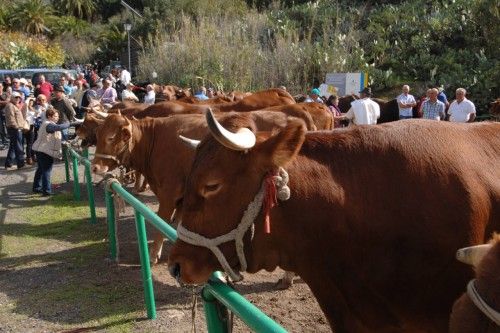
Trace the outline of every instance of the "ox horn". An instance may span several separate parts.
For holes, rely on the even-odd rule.
[[[456,259],[464,263],[477,267],[481,260],[491,248],[493,244],[485,244],[481,245],[473,246],[459,249],[456,254]]]
[[[256,138],[254,133],[250,129],[246,128],[242,128],[237,131],[237,133],[233,133],[227,130],[221,125],[218,122],[215,118],[211,109],[209,108],[206,113],[206,118],[210,131],[216,140],[224,146],[230,149],[235,150],[242,151],[247,150],[253,147],[256,142]]]
[[[199,144],[200,144],[200,140],[196,140],[185,137],[181,135],[179,135],[179,137],[187,146],[191,148],[196,149]]]
[[[110,115],[107,113],[95,110],[93,110],[91,111],[102,118],[106,118]]]

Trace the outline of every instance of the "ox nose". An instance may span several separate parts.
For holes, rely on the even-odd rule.
[[[181,268],[179,263],[175,263],[169,267],[169,271],[172,277],[173,277],[178,281],[179,281],[181,272]]]
[[[92,165],[92,172],[94,173],[98,173],[99,169],[97,165]]]

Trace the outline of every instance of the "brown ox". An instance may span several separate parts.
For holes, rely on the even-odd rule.
[[[168,101],[175,100],[176,98],[176,91],[180,89],[179,87],[171,85],[162,86],[158,85],[155,85],[155,90],[156,98],[154,98],[158,101]]]
[[[233,100],[227,97],[223,96],[219,96],[207,99],[208,100],[201,100],[193,96],[188,96],[190,97],[185,97],[178,99],[178,101],[191,104],[215,105],[225,103],[232,102]]]
[[[333,129],[333,116],[326,105],[319,103],[314,102],[312,103],[304,103],[290,104],[278,106],[271,107],[264,109],[267,111],[277,111],[286,113],[287,115],[296,117],[304,120],[308,129],[309,130],[313,129],[322,130],[329,130]],[[310,114],[310,117],[306,116]]]
[[[295,101],[291,95],[286,91],[281,89],[275,88],[257,92],[250,95],[246,97],[241,100],[229,103],[223,103],[212,107],[215,109],[222,112],[231,111],[247,111],[258,110],[273,106],[289,104],[295,104]]]
[[[97,141],[96,136],[96,131],[99,126],[104,122],[104,118],[94,113],[86,113],[83,123],[76,129],[76,135],[82,140],[81,145],[84,148],[86,148],[96,144]]]
[[[460,250],[456,257],[461,258],[460,254],[464,255],[464,259],[473,259],[471,260],[461,260],[477,267],[475,280],[470,282],[465,293],[454,303],[450,319],[450,333],[478,333],[499,332],[500,316],[500,237],[497,233],[488,245],[482,245]],[[494,311],[485,310],[484,303]],[[488,318],[485,313],[493,314],[493,319]],[[477,306],[475,302],[479,303]]]
[[[231,92],[227,94],[227,98],[228,98],[232,101],[238,101],[242,100],[247,97],[253,94],[250,92],[232,91]]]
[[[138,107],[143,105],[145,104],[128,101],[125,101],[123,102],[119,102],[113,105],[108,111],[110,113],[117,113],[118,110],[122,110],[125,109]]]
[[[134,118],[141,119],[147,117],[166,117],[171,115],[182,114],[200,114],[204,112],[208,109],[208,106],[199,104],[194,104],[186,103],[179,101],[171,101],[167,102],[162,102],[154,104],[148,107],[141,111],[134,114]]]
[[[309,286],[336,332],[446,332],[451,306],[472,274],[469,270],[453,260],[456,249],[464,246],[483,243],[486,236],[500,227],[500,123],[461,124],[416,120],[389,123],[378,126],[364,126],[328,132],[306,132],[302,122],[292,122],[282,131],[266,139],[259,135],[256,144],[245,127],[228,140],[209,116],[213,136],[204,139],[198,147],[196,157],[188,177],[182,203],[182,222],[178,228],[179,239],[174,245],[169,257],[169,270],[174,277],[187,284],[205,283],[213,271],[225,267],[235,277],[246,262],[247,272],[254,273],[262,269],[272,271],[278,266],[286,270],[297,272]],[[210,244],[210,239],[226,236],[259,207],[255,202],[260,196],[263,181],[280,167],[285,168],[289,176],[290,197],[270,210],[270,233],[266,233],[262,212],[256,217],[253,232],[244,233],[242,254],[238,257],[234,240],[209,249],[191,244]],[[250,124],[228,124],[232,132]],[[215,259],[219,248],[227,261]],[[278,192],[286,199],[285,188]],[[196,235],[206,237],[201,242]],[[232,148],[223,147],[217,140]]]
[[[225,102],[218,104],[207,104],[199,103],[193,104],[180,101],[175,101],[158,103],[147,108],[142,112],[136,113],[135,118],[152,117],[163,117],[175,114],[183,114],[202,113],[206,111],[209,105],[215,112],[244,111],[252,111],[274,106],[294,103],[293,98],[285,91],[278,89],[271,89],[255,93],[240,101],[236,102]]]
[[[114,169],[120,164],[131,168],[141,173],[146,179],[159,201],[159,216],[166,220],[172,215],[176,203],[182,196],[185,179],[194,155],[194,151],[186,146],[178,137],[178,133],[195,138],[200,139],[208,133],[207,127],[204,115],[177,115],[165,118],[135,120],[117,114],[108,116],[97,132],[97,143],[96,154],[104,154],[112,156],[116,156],[117,160],[103,158],[96,156],[93,161],[93,172],[101,174]],[[260,130],[271,131],[278,127],[285,127],[287,120],[287,115],[275,112],[241,113],[237,117],[251,119]],[[159,232],[154,235],[154,242],[151,251],[151,261],[155,264],[161,255],[163,240],[163,235]],[[220,114],[220,118],[234,117],[233,113]]]

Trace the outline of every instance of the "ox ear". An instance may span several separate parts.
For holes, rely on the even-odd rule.
[[[121,135],[123,140],[126,141],[130,140],[132,136],[132,125],[128,118],[125,118],[127,124],[121,127]]]
[[[121,128],[121,134],[123,141],[127,141],[131,139],[132,133],[131,128],[128,126]]]
[[[294,119],[289,122],[285,128],[256,147],[257,152],[261,158],[262,165],[263,165],[267,168],[283,167],[296,157],[305,139],[306,127],[304,122],[299,119]]]

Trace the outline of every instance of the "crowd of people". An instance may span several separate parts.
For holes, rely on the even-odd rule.
[[[449,103],[447,97],[442,88],[429,88],[425,95],[418,100],[411,94],[409,85],[402,86],[402,93],[396,98],[399,109],[399,119],[420,118],[434,120],[445,120],[453,122],[474,122],[476,115],[476,109],[474,103],[466,98],[466,90],[463,88],[456,89],[455,96],[455,100]],[[338,104],[338,97],[334,95],[328,97],[322,96],[318,88],[312,89],[304,101],[307,102],[314,102],[325,103],[331,111],[334,118],[335,127],[342,127],[347,125],[343,120],[349,120],[351,124],[360,125],[370,125],[377,124],[377,120],[380,116],[380,108],[379,104],[372,100],[372,90],[368,87],[360,91],[360,99],[356,95],[354,100],[351,104],[351,108],[345,113],[341,113]],[[415,107],[417,111],[416,116],[414,111]]]
[[[37,163],[33,192],[47,194],[51,194],[50,173],[54,158],[59,158],[61,154],[61,141],[69,138],[68,128],[81,122],[86,110],[91,104],[99,103],[105,107],[109,107],[120,101],[142,102],[148,104],[155,104],[155,91],[153,85],[147,84],[143,97],[139,98],[133,91],[137,88],[131,81],[131,76],[125,67],[113,68],[107,77],[100,78],[92,66],[85,66],[78,74],[76,78],[68,74],[62,75],[56,86],[49,82],[41,74],[35,87],[30,81],[23,78],[12,78],[7,76],[0,86],[0,150],[8,148],[5,169],[21,168]],[[447,120],[455,122],[474,122],[476,112],[474,104],[466,98],[466,91],[462,88],[457,89],[455,100],[450,104],[442,89],[430,88],[425,96],[418,101],[410,93],[410,86],[404,85],[401,93],[397,98],[400,119],[406,119],[415,117],[414,107],[418,109],[418,117],[435,120]],[[365,88],[359,92],[360,96],[355,98],[347,112],[342,113],[339,107],[339,98],[334,95],[324,98],[319,89],[313,88],[303,102],[312,102],[325,103],[334,116],[334,127],[343,127],[349,124],[362,125],[376,124],[380,114],[380,105],[372,99],[371,88]],[[195,92],[194,97],[200,100],[204,100],[214,97],[213,89],[200,86]]]
[[[131,82],[131,73],[124,67],[116,67],[105,77],[100,78],[95,67],[87,65],[77,68],[77,77],[73,77],[69,74],[63,74],[56,84],[47,81],[43,74],[39,76],[37,84],[33,85],[29,79],[6,76],[0,86],[0,150],[8,149],[7,155],[4,166],[6,170],[21,169],[27,166],[36,164],[37,168],[34,181],[33,192],[48,195],[52,194],[50,176],[54,160],[61,157],[61,144],[63,140],[69,139],[69,128],[81,123],[86,110],[92,103],[99,103],[105,106],[109,106],[121,101],[140,101],[133,90],[137,87]],[[145,90],[144,103],[153,105],[155,101],[155,92],[152,85],[148,85]]]

